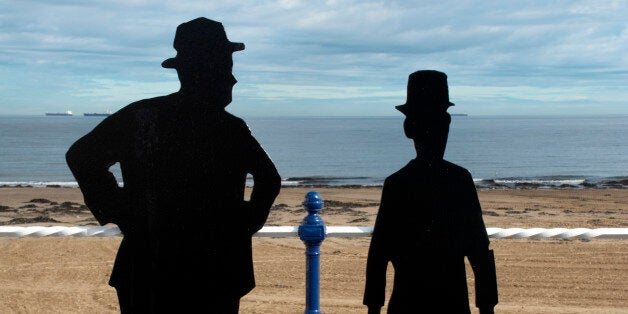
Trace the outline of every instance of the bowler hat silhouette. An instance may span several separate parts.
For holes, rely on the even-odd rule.
[[[409,75],[407,90],[407,103],[394,107],[407,116],[409,115],[434,113],[441,112],[445,112],[449,107],[455,105],[449,99],[447,77],[445,73],[433,70],[420,70]]]
[[[232,42],[228,40],[222,23],[211,20],[203,17],[200,17],[193,20],[180,24],[177,28],[173,45],[178,55],[162,62],[162,67],[167,68],[176,68],[185,63],[206,63],[217,57],[223,56],[227,53],[244,50],[244,43]]]

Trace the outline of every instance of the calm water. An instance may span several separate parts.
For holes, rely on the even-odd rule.
[[[540,183],[544,185],[578,184],[625,180],[628,176],[628,115],[613,116],[551,116],[517,117],[482,116],[453,117],[445,158],[468,169],[479,184]],[[333,185],[357,184],[362,185],[380,185],[386,176],[403,166],[414,156],[412,142],[403,136],[402,117],[245,118],[252,131],[274,161],[286,185],[308,184]],[[28,184],[33,185],[51,184],[72,185],[74,180],[65,163],[64,154],[72,143],[99,123],[104,118],[92,117],[0,116],[0,185]]]

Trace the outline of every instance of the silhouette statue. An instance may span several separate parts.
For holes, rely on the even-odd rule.
[[[395,107],[406,116],[403,125],[406,136],[413,140],[417,157],[385,180],[379,209],[368,254],[365,289],[363,303],[368,306],[369,313],[380,313],[385,300],[386,270],[390,261],[394,268],[394,280],[392,293],[388,305],[388,313],[417,313],[421,312],[448,313],[470,313],[464,257],[468,258],[474,272],[476,291],[476,304],[482,314],[491,313],[498,300],[495,267],[493,253],[489,248],[489,242],[476,190],[470,173],[465,169],[443,159],[451,120],[447,108],[454,105],[449,101],[447,77],[444,73],[431,70],[413,72],[408,78],[407,103]]]
[[[66,154],[66,160],[81,189],[86,204],[101,225],[112,223],[119,225],[123,235],[109,282],[117,290],[121,313],[185,312],[221,313],[238,313],[240,298],[255,287],[251,236],[262,228],[280,188],[280,177],[274,165],[243,120],[224,110],[232,99],[232,89],[236,81],[232,73],[232,52],[244,50],[244,44],[230,42],[221,23],[201,17],[177,26],[174,45],[178,55],[163,62],[162,67],[176,69],[181,85],[179,91],[169,95],[133,102],[105,119],[90,132],[75,142]],[[118,162],[122,173],[123,187],[119,185],[108,168]],[[254,183],[249,200],[245,201],[245,181],[250,173]]]

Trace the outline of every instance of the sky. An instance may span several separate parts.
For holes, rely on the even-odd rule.
[[[450,100],[456,104],[448,112],[475,115],[606,114],[628,114],[628,3],[624,1],[469,1],[461,0],[413,1],[224,1],[60,0],[56,1],[0,0],[0,114],[42,115],[46,112],[71,110],[75,113],[115,111],[134,101],[177,92],[179,84],[175,69],[163,69],[160,62],[175,55],[172,45],[176,28],[179,24],[201,16],[223,23],[230,41],[245,42],[246,50],[234,53],[234,75],[238,81],[229,111],[240,116],[395,116],[400,114],[393,106],[405,103],[408,75],[414,71],[428,69],[445,72],[448,76]]]

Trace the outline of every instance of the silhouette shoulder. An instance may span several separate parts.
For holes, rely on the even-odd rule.
[[[467,169],[463,167],[448,161],[444,160],[444,163],[447,170],[450,175],[453,176],[458,177],[469,180],[472,180],[472,177],[470,173]]]
[[[223,110],[225,118],[226,119],[231,122],[237,123],[242,125],[246,125],[246,122],[241,118],[234,115],[233,114]]]
[[[461,166],[451,162],[444,160],[443,161],[445,165],[450,171],[460,173],[469,173],[467,169]]]
[[[248,125],[243,119],[232,114],[226,111],[222,111],[222,113],[220,116],[222,123],[232,127],[233,128],[240,130],[247,134],[251,133],[250,129]]]
[[[168,104],[172,104],[176,101],[174,93],[169,95],[161,96],[139,100],[131,103],[124,107],[117,112],[122,113],[129,113],[135,111],[147,109],[157,109],[157,106],[161,107]]]
[[[388,176],[385,180],[385,184],[392,184],[410,181],[414,181],[423,176],[427,176],[419,165],[418,167],[413,160],[402,168]],[[470,173],[466,168],[445,160],[443,160],[443,165],[440,173],[448,177],[466,180],[472,180],[472,177]]]
[[[409,175],[410,170],[409,168],[410,164],[408,164],[395,172],[386,177],[384,183],[386,185],[390,185],[400,181]]]

